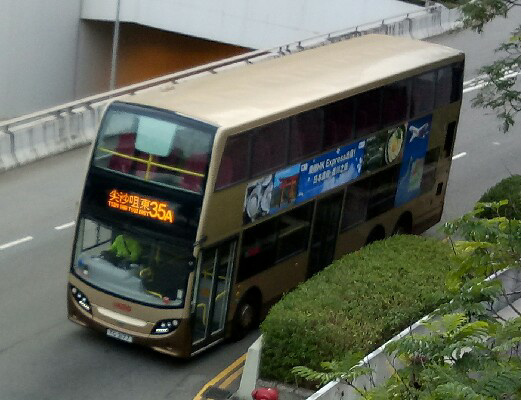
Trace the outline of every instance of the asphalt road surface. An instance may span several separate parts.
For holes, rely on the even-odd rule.
[[[51,400],[74,399],[91,400],[166,399],[189,400],[216,374],[240,356],[257,337],[255,332],[239,343],[222,345],[189,362],[179,361],[139,347],[126,345],[91,332],[67,321],[65,304],[67,271],[72,243],[72,221],[74,221],[86,164],[87,149],[83,148],[32,164],[0,175],[1,228],[0,233],[0,400]],[[447,193],[444,220],[454,218],[469,210],[485,189],[512,173],[521,173],[521,149],[520,124],[508,136],[500,133],[494,116],[470,107],[470,100],[476,92],[465,93],[452,170]],[[521,20],[517,12],[509,21],[497,21],[482,35],[460,32],[431,39],[431,41],[448,45],[464,50],[467,54],[466,79],[474,78],[478,67],[494,58],[493,48],[513,29],[515,20]]]

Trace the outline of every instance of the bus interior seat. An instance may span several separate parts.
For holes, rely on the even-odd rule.
[[[207,164],[208,154],[197,153],[191,155],[186,161],[184,168],[189,171],[199,173],[204,173]],[[201,189],[203,178],[198,176],[190,175],[185,173],[182,178],[181,183],[182,188],[194,191],[198,193]]]
[[[134,174],[139,177],[144,178],[148,168],[149,175],[149,179],[152,175],[151,174],[155,173],[157,167],[154,165],[150,165],[150,167],[147,166],[148,161],[153,162],[157,162],[154,156],[145,152],[139,151],[136,153],[136,157],[143,161],[135,161],[134,168]]]
[[[129,156],[134,156],[135,150],[135,144],[136,132],[127,132],[119,135],[118,143],[116,147],[115,152]],[[116,154],[113,154],[110,159],[108,165],[109,169],[125,173],[129,173],[131,171],[133,160],[122,157]]]

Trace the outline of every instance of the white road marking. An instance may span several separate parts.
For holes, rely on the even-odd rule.
[[[463,91],[464,94],[468,92],[480,89],[485,86],[485,77],[486,76],[482,75],[467,81],[463,84],[464,88]],[[521,71],[513,71],[509,70],[505,75],[503,79],[506,79],[514,77],[521,74]]]
[[[74,221],[58,226],[54,227],[55,230],[61,230],[66,229],[75,225],[75,222]]]
[[[32,236],[28,236],[23,238],[1,245],[0,246],[0,250],[3,250],[28,241],[32,240],[33,238]]]
[[[476,90],[480,89],[486,85],[483,83],[470,87],[463,89],[463,94]]]
[[[491,143],[494,145],[499,146],[500,144],[501,143],[495,141]]]
[[[455,160],[462,157],[466,156],[468,154],[465,152],[461,152],[463,153],[460,153],[456,155],[455,154],[452,158],[452,160]]]

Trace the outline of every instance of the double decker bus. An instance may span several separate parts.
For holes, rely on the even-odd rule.
[[[464,55],[459,51],[430,43],[380,35],[368,35],[180,82],[161,91],[138,94],[114,101],[106,109],[92,153],[78,215],[68,283],[68,317],[72,321],[124,341],[144,345],[173,356],[188,357],[229,337],[241,337],[263,317],[268,307],[282,295],[342,255],[397,232],[420,233],[441,219],[461,103]]]

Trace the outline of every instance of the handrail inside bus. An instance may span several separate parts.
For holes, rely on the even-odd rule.
[[[171,171],[178,172],[188,175],[204,178],[206,175],[193,171],[187,170],[180,168],[174,167],[164,164],[158,163],[150,160],[144,160],[140,158],[117,152],[103,147],[99,147],[98,149],[104,152],[123,158],[133,161],[152,166],[163,168]]]

